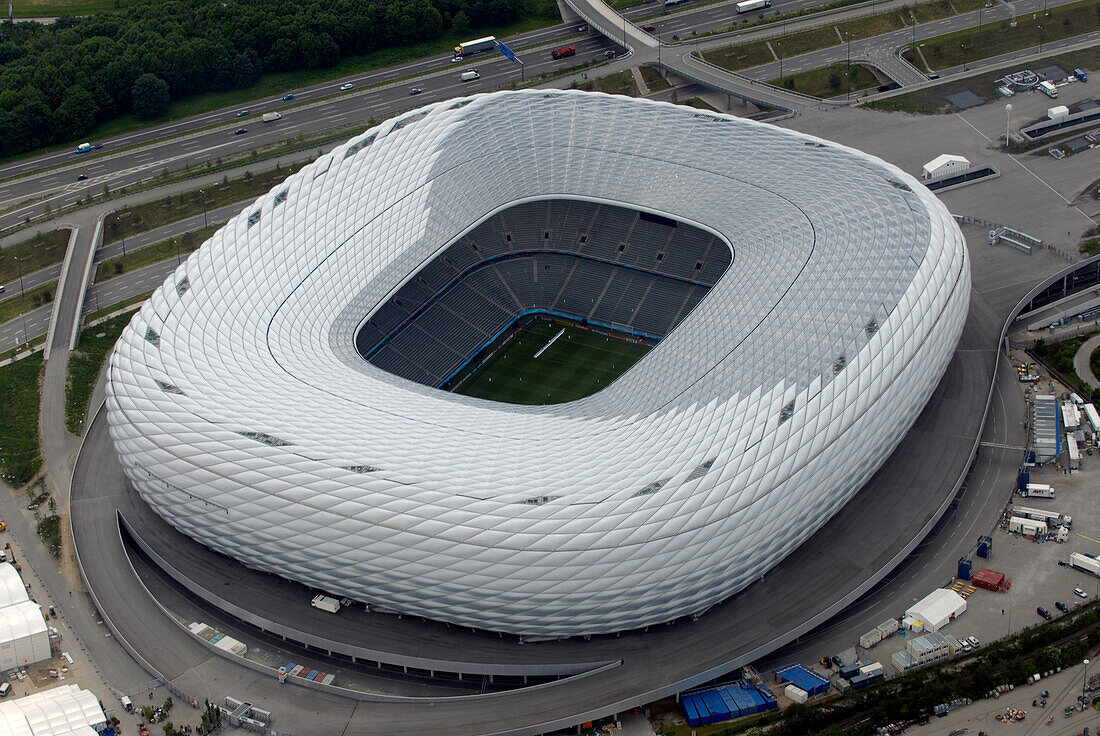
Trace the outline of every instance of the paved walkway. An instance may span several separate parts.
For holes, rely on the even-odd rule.
[[[1100,334],[1097,334],[1088,340],[1079,348],[1074,357],[1074,364],[1077,375],[1094,389],[1100,388],[1100,379],[1092,372],[1090,361],[1091,356],[1100,346]]]

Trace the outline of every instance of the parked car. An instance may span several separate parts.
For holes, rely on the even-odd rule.
[[[965,639],[960,639],[960,644],[961,650],[965,653],[972,651],[972,647],[970,643]]]
[[[1045,608],[1039,605],[1036,609],[1037,614],[1047,620],[1052,620],[1052,614]]]
[[[340,90],[343,91],[351,90],[354,86],[354,84],[349,82],[350,83],[346,83],[340,87]]]
[[[235,135],[241,135],[247,133],[247,129],[245,128],[237,128],[234,132]]]
[[[1069,607],[1065,603],[1061,601],[1055,601],[1055,607],[1061,612],[1065,613],[1069,611]]]
[[[977,648],[981,645],[979,641],[975,636],[968,636],[966,640],[970,643],[972,647]]]
[[[249,110],[245,109],[246,110],[241,110],[236,113],[236,117],[239,118],[246,116],[249,114]]]
[[[286,93],[282,98],[283,101],[288,101],[294,99],[294,94],[292,93]]]
[[[1079,587],[1075,587],[1073,593],[1081,598],[1087,598],[1087,594]]]
[[[413,87],[409,90],[409,94],[412,95],[417,95],[422,93],[422,89]]]

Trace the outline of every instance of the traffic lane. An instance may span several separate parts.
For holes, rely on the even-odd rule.
[[[99,263],[123,254],[123,249],[130,253],[141,248],[187,232],[195,231],[208,225],[219,225],[225,223],[248,205],[247,201],[209,210],[205,215],[199,214],[161,227],[154,230],[132,235],[126,238],[101,247],[96,252],[94,262]]]
[[[450,58],[445,55],[434,55],[422,59],[360,75],[356,75],[295,89],[287,89],[296,96],[293,101],[284,101],[281,95],[251,101],[234,108],[224,108],[175,121],[97,141],[107,151],[150,142],[162,137],[233,120],[239,110],[246,109],[253,115],[289,107],[320,96],[318,92],[327,92],[349,81],[358,84],[375,84],[407,76],[436,70]],[[8,163],[0,167],[0,179],[31,173],[49,167],[74,162],[79,155],[71,147],[65,146],[59,150],[31,158]],[[528,32],[503,39],[512,48],[545,42],[577,32],[577,23],[560,23],[549,27]]]
[[[52,313],[52,305],[44,305],[0,325],[0,352],[5,352],[46,333]]]
[[[602,60],[604,51],[615,49],[615,45],[600,35],[575,42],[577,55],[561,61],[552,60],[549,49],[526,57],[526,69],[522,70],[498,54],[453,64],[453,72],[434,75],[421,80],[410,80],[408,85],[365,90],[356,95],[333,99],[330,104],[298,110],[273,123],[252,125],[244,135],[235,135],[232,127],[213,129],[197,134],[185,151],[179,141],[167,141],[104,161],[106,170],[83,181],[75,181],[80,172],[72,171],[73,180],[57,192],[51,187],[43,187],[36,176],[0,184],[0,201],[33,202],[0,216],[0,226],[7,227],[42,211],[47,202],[53,207],[72,205],[92,196],[99,196],[105,186],[112,191],[153,179],[164,171],[176,171],[240,151],[278,143],[298,133],[308,134],[331,128],[334,124],[351,124],[373,116],[387,115],[444,98],[483,90],[490,80],[498,85],[589,61]],[[462,83],[458,76],[467,68],[477,68],[483,77],[475,83]],[[415,86],[424,90],[424,96],[410,96],[408,89]]]

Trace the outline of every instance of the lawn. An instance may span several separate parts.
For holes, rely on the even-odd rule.
[[[783,80],[773,79],[770,83],[806,94],[824,98],[828,98],[843,94],[847,91],[846,83],[847,64],[841,63],[826,67],[818,68],[784,76]],[[852,76],[850,88],[853,92],[879,85],[879,80],[871,70],[860,65],[852,64],[851,69]]]
[[[563,403],[585,397],[607,386],[632,366],[651,349],[650,345],[629,341],[622,336],[602,334],[558,318],[552,320],[531,316],[519,322],[515,328],[484,350],[470,365],[476,366],[489,355],[488,360],[460,379],[461,384],[452,390],[462,394],[507,403],[540,405]],[[550,346],[546,347],[559,333],[563,333]]]
[[[81,335],[78,347],[70,356],[67,372],[65,419],[67,429],[74,434],[78,434],[86,414],[91,396],[106,357],[136,310],[132,310],[93,327],[86,328]]]
[[[45,284],[32,288],[27,289],[21,294],[16,286],[13,295],[0,301],[0,324],[39,307],[52,302],[55,295],[57,284],[56,279]]]
[[[167,196],[161,199],[119,210],[104,222],[103,244],[118,242],[123,236],[143,232],[202,213],[206,211],[230,204],[246,201],[264,194],[288,176],[303,167],[308,162],[298,162],[287,166],[280,166],[254,175],[248,172],[242,177],[233,179],[223,178],[222,183]]]
[[[211,226],[192,231],[139,248],[129,250],[126,255],[109,259],[98,264],[93,283],[98,284],[129,271],[135,270],[173,257],[185,257],[199,247],[217,230],[219,226]]]
[[[0,414],[0,470],[6,483],[17,488],[26,484],[38,473],[42,460],[40,452],[39,427],[40,383],[43,364],[42,353],[37,353],[0,368],[0,396],[4,396],[4,409]]]
[[[1075,36],[1097,29],[1100,25],[1100,0],[1086,0],[1078,3],[1049,9],[1045,17],[1036,13],[1026,13],[1020,16],[1016,28],[1011,28],[1007,20],[984,24],[981,31],[973,28],[924,40],[919,44],[925,61],[933,70],[951,67],[1052,41]],[[904,56],[919,68],[923,68],[922,62],[909,51]]]
[[[7,284],[18,280],[20,274],[26,275],[63,261],[71,233],[67,228],[37,234],[30,238],[0,250],[0,284]]]
[[[13,3],[13,18],[30,18],[51,17],[63,15],[89,15],[99,12],[111,12],[130,4],[125,0],[19,0]]]

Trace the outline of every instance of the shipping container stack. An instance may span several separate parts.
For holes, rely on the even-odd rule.
[[[743,682],[716,688],[684,694],[681,700],[689,725],[693,727],[717,723],[778,708],[776,698],[766,689]]]

